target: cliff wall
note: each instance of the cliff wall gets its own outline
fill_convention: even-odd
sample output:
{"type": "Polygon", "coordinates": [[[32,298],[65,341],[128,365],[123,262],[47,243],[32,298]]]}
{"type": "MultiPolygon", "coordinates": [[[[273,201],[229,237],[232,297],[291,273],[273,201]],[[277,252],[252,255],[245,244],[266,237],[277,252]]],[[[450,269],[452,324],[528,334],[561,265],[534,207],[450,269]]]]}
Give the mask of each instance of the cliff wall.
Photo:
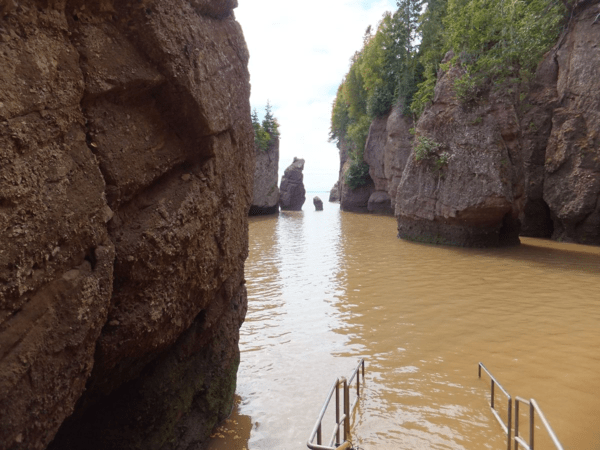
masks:
{"type": "Polygon", "coordinates": [[[456,64],[445,73],[439,73],[432,105],[423,112],[416,125],[413,157],[409,157],[397,190],[395,200],[399,236],[404,238],[463,246],[494,246],[518,243],[518,217],[523,199],[523,181],[518,140],[518,120],[514,106],[499,92],[492,91],[484,94],[471,104],[459,101],[454,92],[454,81],[463,74],[463,69],[456,64]],[[419,156],[418,147],[427,154],[419,156]]]}
{"type": "Polygon", "coordinates": [[[570,3],[572,18],[556,46],[546,56],[539,69],[527,104],[528,108],[521,121],[523,149],[526,165],[528,201],[521,217],[529,235],[551,237],[555,239],[581,243],[600,245],[600,118],[600,51],[598,44],[600,37],[600,23],[597,19],[600,9],[598,1],[579,1],[570,3]]]}
{"type": "MultiPolygon", "coordinates": [[[[396,213],[399,236],[407,239],[467,246],[493,246],[517,244],[519,234],[600,245],[600,140],[598,133],[600,51],[596,43],[600,40],[599,1],[570,2],[572,17],[554,48],[545,55],[532,82],[515,93],[514,86],[483,86],[474,99],[458,99],[453,84],[464,72],[459,63],[439,72],[433,100],[415,124],[396,109],[372,122],[364,153],[373,185],[369,192],[351,192],[340,176],[342,201],[359,196],[363,210],[380,213],[396,213]]],[[[349,163],[342,161],[342,172],[349,163]]]]}
{"type": "Polygon", "coordinates": [[[1,1],[0,68],[0,396],[0,424],[0,448],[27,449],[50,448],[125,449],[186,448],[205,439],[216,421],[228,414],[232,402],[238,360],[238,332],[247,308],[242,266],[247,254],[247,212],[251,202],[254,153],[249,103],[248,53],[240,27],[232,14],[236,1],[46,1],[1,1]]]}

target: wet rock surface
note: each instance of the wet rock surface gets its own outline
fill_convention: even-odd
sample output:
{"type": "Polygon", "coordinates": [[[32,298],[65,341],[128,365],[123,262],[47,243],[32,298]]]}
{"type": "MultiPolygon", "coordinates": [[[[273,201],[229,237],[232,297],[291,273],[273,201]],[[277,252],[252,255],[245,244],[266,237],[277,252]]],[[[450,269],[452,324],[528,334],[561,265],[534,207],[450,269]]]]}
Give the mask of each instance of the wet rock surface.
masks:
{"type": "Polygon", "coordinates": [[[243,267],[247,252],[247,213],[251,202],[254,150],[249,103],[248,55],[242,32],[232,13],[235,1],[114,2],[109,1],[41,2],[20,1],[3,19],[0,49],[0,226],[3,230],[0,248],[0,409],[11,412],[0,417],[0,448],[45,448],[62,426],[51,448],[187,448],[205,440],[214,424],[229,413],[239,358],[236,340],[246,307],[243,267]]]}
{"type": "Polygon", "coordinates": [[[303,182],[303,170],[305,162],[304,159],[294,158],[293,162],[285,171],[281,181],[280,190],[280,197],[279,204],[282,210],[300,211],[306,199],[305,195],[306,193],[303,182]]]}

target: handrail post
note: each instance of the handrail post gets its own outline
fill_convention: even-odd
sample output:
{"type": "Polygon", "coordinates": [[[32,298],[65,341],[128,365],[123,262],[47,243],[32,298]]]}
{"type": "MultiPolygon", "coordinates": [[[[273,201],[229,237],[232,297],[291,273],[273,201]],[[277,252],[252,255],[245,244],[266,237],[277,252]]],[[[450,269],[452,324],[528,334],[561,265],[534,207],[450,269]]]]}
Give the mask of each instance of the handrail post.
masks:
{"type": "Polygon", "coordinates": [[[534,418],[535,410],[534,406],[533,401],[530,400],[530,424],[529,428],[530,436],[530,450],[534,450],[534,418]]]}
{"type": "Polygon", "coordinates": [[[494,405],[495,389],[495,382],[493,378],[491,380],[491,408],[494,409],[494,405]]]}
{"type": "Polygon", "coordinates": [[[343,378],[344,398],[344,441],[348,441],[350,436],[350,402],[349,387],[346,378],[343,378]]]}
{"type": "Polygon", "coordinates": [[[508,413],[507,430],[508,450],[511,450],[511,434],[512,414],[512,399],[513,398],[509,397],[508,402],[508,413]]]}
{"type": "Polygon", "coordinates": [[[517,396],[515,399],[515,436],[514,434],[515,440],[515,450],[519,450],[519,443],[517,439],[519,435],[519,399],[517,396]]]}
{"type": "Polygon", "coordinates": [[[340,417],[340,405],[339,384],[339,379],[336,385],[336,423],[337,427],[336,436],[336,444],[341,442],[340,441],[340,433],[339,429],[340,417]]]}
{"type": "Polygon", "coordinates": [[[320,445],[322,444],[321,428],[321,424],[320,422],[317,431],[317,444],[320,445]]]}

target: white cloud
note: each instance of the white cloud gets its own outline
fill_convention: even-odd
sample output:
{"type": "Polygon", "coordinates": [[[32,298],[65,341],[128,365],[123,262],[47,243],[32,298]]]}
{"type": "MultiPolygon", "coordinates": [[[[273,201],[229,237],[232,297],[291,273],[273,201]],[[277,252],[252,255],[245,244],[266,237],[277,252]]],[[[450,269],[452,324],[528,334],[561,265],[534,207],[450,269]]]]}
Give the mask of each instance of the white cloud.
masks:
{"type": "Polygon", "coordinates": [[[329,190],[336,181],[339,168],[338,150],[334,144],[328,142],[331,107],[338,86],[349,68],[349,62],[354,52],[361,49],[363,33],[369,25],[375,27],[385,11],[390,11],[396,8],[395,0],[356,1],[348,0],[306,0],[297,3],[278,0],[239,0],[239,7],[235,10],[236,17],[243,29],[250,53],[249,67],[252,87],[251,104],[262,116],[265,103],[269,98],[274,113],[281,125],[280,176],[295,156],[305,159],[305,186],[308,191],[329,190]]]}

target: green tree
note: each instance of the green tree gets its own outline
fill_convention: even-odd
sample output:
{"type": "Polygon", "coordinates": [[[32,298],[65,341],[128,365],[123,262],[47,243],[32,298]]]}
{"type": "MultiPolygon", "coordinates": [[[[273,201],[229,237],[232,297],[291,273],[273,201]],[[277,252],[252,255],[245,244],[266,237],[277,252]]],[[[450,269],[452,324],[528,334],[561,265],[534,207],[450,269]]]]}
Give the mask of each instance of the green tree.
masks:
{"type": "Polygon", "coordinates": [[[279,138],[279,130],[278,132],[279,125],[276,118],[272,115],[272,109],[268,100],[267,102],[265,117],[261,125],[256,109],[252,109],[251,118],[254,132],[255,144],[256,148],[263,151],[267,151],[273,139],[279,138]]]}
{"type": "Polygon", "coordinates": [[[267,100],[265,111],[265,117],[262,123],[263,129],[273,136],[279,136],[279,132],[278,130],[279,126],[277,121],[272,113],[272,107],[270,104],[269,100],[267,100]]]}
{"type": "Polygon", "coordinates": [[[435,84],[437,79],[437,73],[443,58],[448,49],[448,45],[445,38],[444,18],[447,13],[447,6],[448,0],[429,0],[422,15],[419,20],[419,32],[421,40],[419,48],[419,62],[423,68],[423,72],[422,79],[416,87],[410,107],[412,113],[416,116],[420,116],[426,105],[430,102],[433,97],[435,84]]]}

